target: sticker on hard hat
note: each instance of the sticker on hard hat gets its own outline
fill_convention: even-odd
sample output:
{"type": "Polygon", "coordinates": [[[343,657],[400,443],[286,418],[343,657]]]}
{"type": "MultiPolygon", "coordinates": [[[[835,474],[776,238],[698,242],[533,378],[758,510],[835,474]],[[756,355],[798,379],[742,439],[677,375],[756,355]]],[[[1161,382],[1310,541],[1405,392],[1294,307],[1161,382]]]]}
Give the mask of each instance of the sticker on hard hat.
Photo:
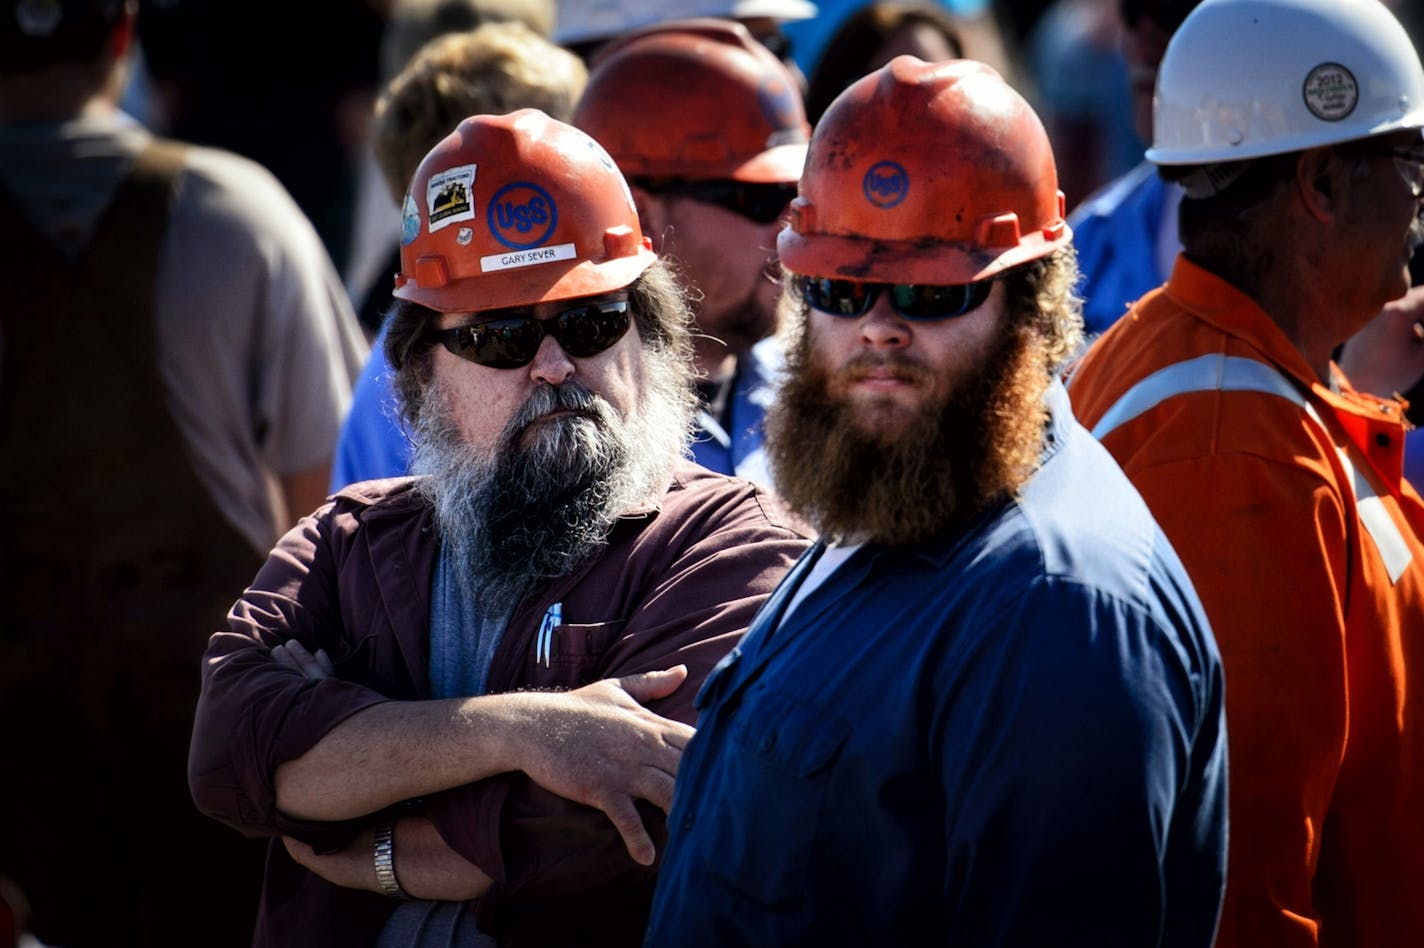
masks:
{"type": "Polygon", "coordinates": [[[402,209],[401,234],[401,243],[403,247],[409,245],[419,236],[420,224],[420,218],[418,208],[412,195],[408,192],[405,197],[402,209]]]}
{"type": "Polygon", "coordinates": [[[1359,91],[1354,75],[1345,66],[1335,63],[1324,63],[1313,68],[1307,76],[1303,85],[1303,95],[1306,106],[1316,117],[1326,121],[1337,121],[1349,116],[1358,103],[1359,91]]]}
{"type": "Polygon", "coordinates": [[[428,231],[432,233],[457,222],[474,219],[475,213],[472,196],[477,166],[470,164],[451,168],[431,176],[427,183],[426,194],[427,201],[428,231]]]}
{"type": "Polygon", "coordinates": [[[487,212],[487,220],[490,232],[499,242],[515,250],[524,250],[540,246],[552,235],[557,221],[557,207],[549,193],[537,185],[517,181],[502,188],[491,199],[487,212]]]}
{"type": "Polygon", "coordinates": [[[865,197],[873,204],[882,208],[894,207],[904,199],[908,190],[908,174],[902,166],[893,161],[882,161],[870,167],[863,178],[862,186],[865,197]]]}
{"type": "Polygon", "coordinates": [[[483,256],[480,260],[481,272],[487,272],[524,267],[576,258],[575,243],[567,243],[556,245],[513,251],[508,253],[483,256]]]}

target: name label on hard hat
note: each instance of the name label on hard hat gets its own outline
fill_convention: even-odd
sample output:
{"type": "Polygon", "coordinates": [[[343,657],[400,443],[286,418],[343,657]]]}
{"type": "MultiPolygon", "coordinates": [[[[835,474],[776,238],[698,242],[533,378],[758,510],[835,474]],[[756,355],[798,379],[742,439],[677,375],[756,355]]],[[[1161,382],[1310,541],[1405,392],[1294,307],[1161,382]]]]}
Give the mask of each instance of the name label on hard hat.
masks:
{"type": "Polygon", "coordinates": [[[863,193],[868,200],[877,207],[888,208],[898,205],[907,195],[909,182],[908,175],[902,166],[892,161],[880,161],[867,170],[862,182],[863,193]]]}
{"type": "Polygon", "coordinates": [[[489,255],[481,257],[480,262],[482,272],[488,272],[529,266],[576,258],[575,246],[572,242],[551,246],[500,254],[489,255]]]}
{"type": "Polygon", "coordinates": [[[470,164],[451,168],[433,175],[428,179],[426,191],[428,231],[432,233],[457,222],[474,219],[475,213],[472,198],[477,165],[470,164]]]}

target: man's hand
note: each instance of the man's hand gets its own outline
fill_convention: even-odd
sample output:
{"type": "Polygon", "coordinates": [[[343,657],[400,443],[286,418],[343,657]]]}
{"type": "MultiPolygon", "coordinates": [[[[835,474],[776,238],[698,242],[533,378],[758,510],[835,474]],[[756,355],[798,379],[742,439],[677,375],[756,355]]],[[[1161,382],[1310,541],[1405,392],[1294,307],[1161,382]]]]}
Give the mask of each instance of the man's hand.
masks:
{"type": "Polygon", "coordinates": [[[1412,287],[1407,295],[1386,305],[1379,315],[1346,342],[1339,364],[1350,384],[1358,391],[1386,397],[1406,392],[1424,377],[1424,285],[1412,287]]]}
{"type": "Polygon", "coordinates": [[[514,750],[518,767],[537,783],[557,795],[603,810],[621,835],[632,858],[641,865],[651,865],[655,858],[654,846],[633,801],[644,798],[667,812],[671,804],[674,781],[683,751],[695,729],[648,711],[641,703],[669,695],[686,680],[687,667],[680,665],[667,670],[600,681],[570,692],[521,694],[529,703],[528,729],[514,750]]]}
{"type": "Polygon", "coordinates": [[[307,678],[320,679],[331,678],[335,676],[333,664],[325,651],[319,648],[313,656],[299,641],[293,639],[273,647],[270,651],[271,657],[280,664],[302,671],[307,678]]]}
{"type": "Polygon", "coordinates": [[[290,856],[296,862],[332,884],[348,888],[377,892],[381,891],[375,876],[373,853],[373,830],[365,830],[343,849],[335,852],[318,855],[311,846],[291,837],[283,836],[282,840],[290,856]]]}

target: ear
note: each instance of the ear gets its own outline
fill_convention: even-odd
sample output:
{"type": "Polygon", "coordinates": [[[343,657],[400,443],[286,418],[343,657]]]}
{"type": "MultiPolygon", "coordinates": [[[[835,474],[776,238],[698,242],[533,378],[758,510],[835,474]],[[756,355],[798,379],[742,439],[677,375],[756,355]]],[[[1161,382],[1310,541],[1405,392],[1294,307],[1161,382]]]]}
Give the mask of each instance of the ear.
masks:
{"type": "Polygon", "coordinates": [[[664,200],[636,185],[629,184],[643,234],[651,239],[656,253],[663,254],[663,237],[666,231],[668,215],[664,200]]]}
{"type": "Polygon", "coordinates": [[[1343,166],[1329,146],[1304,150],[1299,156],[1296,163],[1295,189],[1307,213],[1322,223],[1333,223],[1337,212],[1339,174],[1343,166]]]}

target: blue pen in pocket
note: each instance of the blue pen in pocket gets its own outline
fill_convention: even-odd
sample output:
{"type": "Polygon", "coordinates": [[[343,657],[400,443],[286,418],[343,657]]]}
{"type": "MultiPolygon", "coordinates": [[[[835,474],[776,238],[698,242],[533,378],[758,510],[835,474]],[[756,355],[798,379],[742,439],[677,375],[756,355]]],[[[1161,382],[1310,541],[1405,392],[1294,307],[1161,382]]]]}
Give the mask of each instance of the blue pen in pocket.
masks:
{"type": "Polygon", "coordinates": [[[552,638],[554,630],[562,621],[562,602],[556,602],[550,606],[544,615],[536,636],[535,651],[535,660],[536,664],[542,659],[544,666],[549,668],[552,648],[552,638]]]}

